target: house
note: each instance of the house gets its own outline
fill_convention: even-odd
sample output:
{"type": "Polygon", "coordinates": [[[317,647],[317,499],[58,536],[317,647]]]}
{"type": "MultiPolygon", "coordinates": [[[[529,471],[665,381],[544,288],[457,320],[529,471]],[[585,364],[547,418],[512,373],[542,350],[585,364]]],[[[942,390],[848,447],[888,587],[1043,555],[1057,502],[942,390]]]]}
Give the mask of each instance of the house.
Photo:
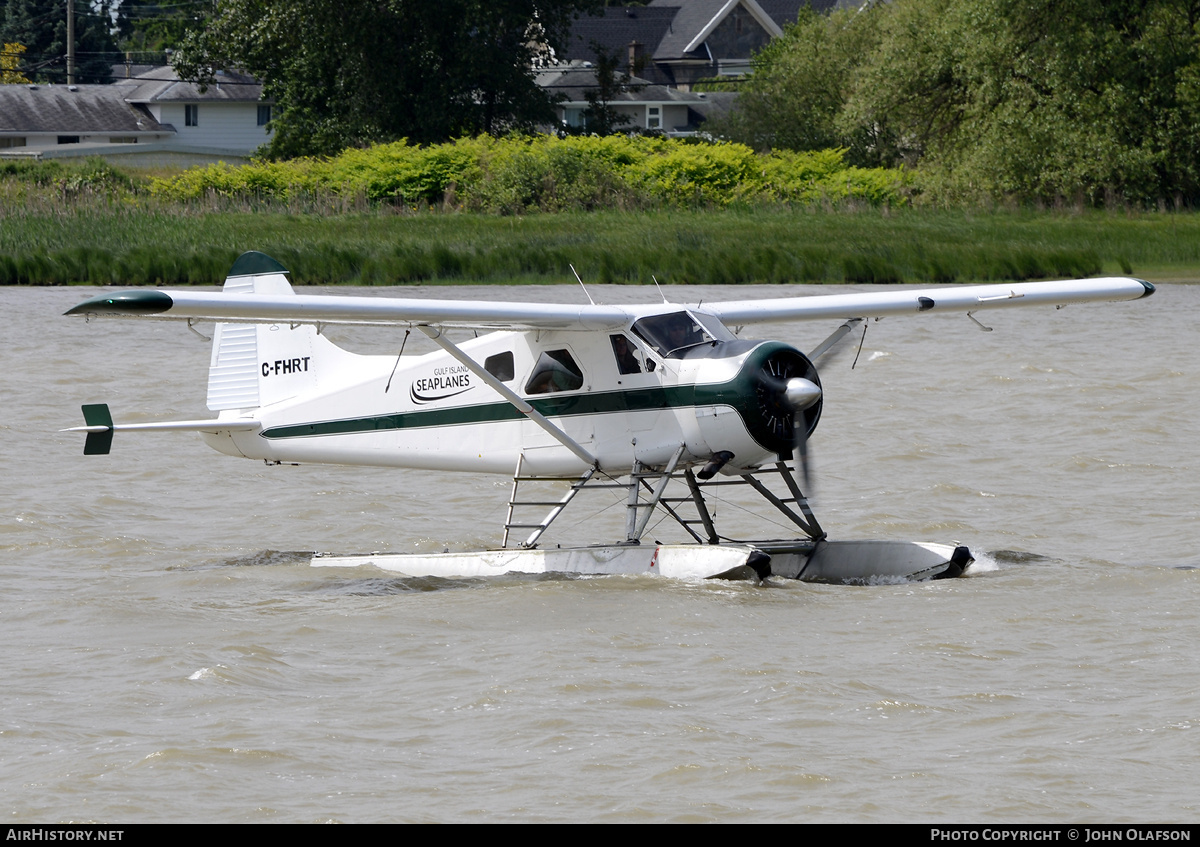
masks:
{"type": "Polygon", "coordinates": [[[847,2],[844,0],[673,0],[652,0],[648,6],[612,6],[597,14],[581,16],[575,22],[561,61],[595,61],[597,48],[620,58],[622,69],[657,85],[688,91],[701,80],[744,75],[749,72],[752,55],[782,33],[783,27],[796,21],[802,7],[809,6],[820,13],[847,2]]]}
{"type": "MultiPolygon", "coordinates": [[[[631,77],[605,105],[626,122],[619,129],[638,129],[655,131],[674,137],[693,135],[712,110],[722,108],[730,95],[689,92],[652,83],[646,79],[631,77]]],[[[586,94],[597,89],[597,75],[590,62],[577,62],[561,68],[539,71],[536,81],[554,100],[560,127],[580,130],[587,130],[586,112],[591,107],[586,94]]]]}
{"type": "Polygon", "coordinates": [[[97,155],[122,164],[201,164],[219,161],[242,163],[270,139],[271,102],[262,98],[262,85],[251,76],[219,70],[215,82],[202,92],[197,85],[180,80],[173,68],[154,67],[108,85],[0,85],[0,158],[61,158],[97,155]]]}

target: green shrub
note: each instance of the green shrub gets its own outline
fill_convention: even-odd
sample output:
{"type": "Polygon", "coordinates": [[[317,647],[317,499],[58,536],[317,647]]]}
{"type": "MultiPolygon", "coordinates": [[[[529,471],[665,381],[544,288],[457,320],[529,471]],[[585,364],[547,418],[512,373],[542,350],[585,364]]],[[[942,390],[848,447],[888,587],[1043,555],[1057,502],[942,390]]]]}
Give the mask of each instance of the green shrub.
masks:
{"type": "Polygon", "coordinates": [[[424,147],[399,142],[349,150],[327,160],[299,159],[283,162],[256,162],[238,167],[221,164],[190,169],[173,178],[152,180],[150,194],[173,201],[192,202],[210,198],[291,202],[299,198],[365,198],[367,202],[408,208],[437,206],[501,214],[574,210],[715,207],[744,203],[810,204],[851,201],[875,206],[901,204],[913,190],[911,178],[903,170],[847,168],[842,151],[756,153],[740,144],[704,143],[655,137],[515,136],[499,139],[483,137],[424,147]]]}

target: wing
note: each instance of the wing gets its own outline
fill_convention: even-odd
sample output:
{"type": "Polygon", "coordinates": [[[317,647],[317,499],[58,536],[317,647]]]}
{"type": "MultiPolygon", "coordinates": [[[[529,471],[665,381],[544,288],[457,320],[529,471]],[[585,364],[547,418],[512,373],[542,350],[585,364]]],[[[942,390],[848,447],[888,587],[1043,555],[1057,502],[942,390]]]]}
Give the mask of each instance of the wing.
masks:
{"type": "Polygon", "coordinates": [[[631,312],[620,307],[534,303],[491,302],[315,295],[172,291],[154,289],[121,291],[93,298],[70,309],[66,315],[133,316],[233,322],[269,322],[418,325],[495,329],[570,329],[601,330],[619,328],[627,323],[631,312]]]}
{"type": "Polygon", "coordinates": [[[232,267],[221,292],[149,290],[130,290],[94,297],[70,309],[66,315],[99,316],[128,316],[225,322],[378,324],[406,326],[422,325],[487,329],[584,329],[601,330],[625,326],[630,316],[629,310],[611,306],[341,296],[296,294],[287,280],[288,270],[266,254],[254,251],[241,254],[232,267]]]}
{"type": "Polygon", "coordinates": [[[704,303],[703,310],[732,325],[774,321],[865,318],[943,311],[966,311],[1036,305],[1062,305],[1085,302],[1134,300],[1154,293],[1155,287],[1146,281],[1128,278],[1095,278],[1095,279],[964,286],[952,285],[935,288],[879,291],[760,300],[704,303]]]}
{"type": "MultiPolygon", "coordinates": [[[[287,270],[266,255],[251,252],[238,258],[221,292],[138,289],[97,296],[70,309],[66,315],[131,316],[234,322],[324,323],[418,325],[488,329],[564,329],[604,331],[622,328],[640,316],[680,310],[680,305],[662,304],[631,306],[501,302],[295,294],[286,278],[287,270]]],[[[1003,307],[1137,299],[1154,292],[1152,284],[1126,277],[1081,280],[879,291],[760,300],[704,303],[702,310],[731,325],[790,320],[843,319],[940,311],[970,311],[1003,307]]]]}

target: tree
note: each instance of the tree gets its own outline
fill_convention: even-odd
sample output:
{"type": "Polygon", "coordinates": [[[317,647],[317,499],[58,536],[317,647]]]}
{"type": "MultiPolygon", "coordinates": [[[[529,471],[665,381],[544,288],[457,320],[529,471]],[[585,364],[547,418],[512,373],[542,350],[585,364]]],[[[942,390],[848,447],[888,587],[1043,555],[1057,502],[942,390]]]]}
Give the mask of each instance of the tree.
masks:
{"type": "Polygon", "coordinates": [[[459,136],[530,128],[554,118],[549,99],[533,82],[531,66],[542,39],[559,43],[572,14],[589,0],[345,0],[225,0],[202,30],[189,35],[173,62],[183,77],[205,81],[217,67],[240,68],[263,78],[265,95],[277,101],[271,155],[330,154],[348,146],[404,138],[423,143],[444,141],[459,136]]]}
{"type": "Polygon", "coordinates": [[[594,42],[590,45],[596,57],[595,65],[596,87],[585,90],[584,95],[589,105],[583,112],[585,132],[604,136],[620,131],[632,122],[629,116],[621,114],[610,105],[622,92],[640,90],[631,84],[631,72],[621,70],[621,59],[619,53],[606,51],[601,44],[594,42]]]}
{"type": "MultiPolygon", "coordinates": [[[[0,42],[15,42],[24,45],[28,51],[22,59],[22,72],[36,81],[62,83],[67,82],[67,33],[65,4],[60,0],[3,0],[3,13],[0,17],[0,42]]],[[[77,59],[74,81],[84,83],[106,83],[111,81],[111,66],[120,56],[113,35],[113,4],[108,0],[78,0],[75,5],[75,47],[77,59]]]]}
{"type": "Polygon", "coordinates": [[[868,72],[861,75],[856,91],[858,118],[885,113],[894,126],[919,143],[924,169],[954,194],[978,192],[1051,202],[1057,199],[1095,204],[1116,200],[1144,203],[1200,197],[1197,131],[1200,127],[1200,103],[1190,82],[1200,71],[1197,24],[1200,4],[1194,0],[910,0],[887,10],[886,34],[868,72]]]}
{"type": "Polygon", "coordinates": [[[801,9],[797,22],[787,27],[784,34],[754,56],[752,73],[741,87],[736,110],[710,127],[711,131],[761,150],[775,148],[806,151],[842,147],[848,148],[848,160],[857,165],[876,164],[890,156],[874,149],[883,133],[864,132],[858,126],[844,127],[843,113],[853,90],[855,74],[879,44],[878,15],[849,12],[819,15],[807,7],[801,9]]]}
{"type": "Polygon", "coordinates": [[[3,43],[0,53],[0,84],[22,84],[31,82],[19,70],[20,57],[24,53],[26,48],[22,45],[17,43],[3,43]]]}
{"type": "Polygon", "coordinates": [[[808,14],[757,57],[732,134],[756,145],[808,149],[835,146],[849,148],[848,159],[859,164],[906,162],[920,167],[925,185],[950,198],[989,196],[1036,201],[1167,203],[1200,203],[1200,0],[896,0],[856,12],[820,17],[808,14]]]}

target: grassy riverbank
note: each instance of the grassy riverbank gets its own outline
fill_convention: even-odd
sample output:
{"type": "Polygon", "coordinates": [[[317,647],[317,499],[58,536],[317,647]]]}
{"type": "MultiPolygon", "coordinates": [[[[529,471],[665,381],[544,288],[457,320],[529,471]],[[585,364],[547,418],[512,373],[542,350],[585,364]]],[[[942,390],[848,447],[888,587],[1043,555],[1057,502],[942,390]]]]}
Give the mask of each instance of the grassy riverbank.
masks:
{"type": "Polygon", "coordinates": [[[421,282],[560,282],[569,278],[572,263],[587,282],[649,283],[653,274],[662,283],[843,282],[956,282],[1069,277],[1106,273],[1162,278],[1200,278],[1200,216],[1188,213],[957,211],[928,210],[728,209],[716,211],[585,212],[515,216],[427,212],[403,214],[381,209],[337,213],[290,212],[280,207],[206,210],[195,207],[99,200],[95,205],[75,202],[0,210],[0,284],[215,284],[241,251],[257,248],[288,265],[297,283],[403,284],[421,282]]]}

